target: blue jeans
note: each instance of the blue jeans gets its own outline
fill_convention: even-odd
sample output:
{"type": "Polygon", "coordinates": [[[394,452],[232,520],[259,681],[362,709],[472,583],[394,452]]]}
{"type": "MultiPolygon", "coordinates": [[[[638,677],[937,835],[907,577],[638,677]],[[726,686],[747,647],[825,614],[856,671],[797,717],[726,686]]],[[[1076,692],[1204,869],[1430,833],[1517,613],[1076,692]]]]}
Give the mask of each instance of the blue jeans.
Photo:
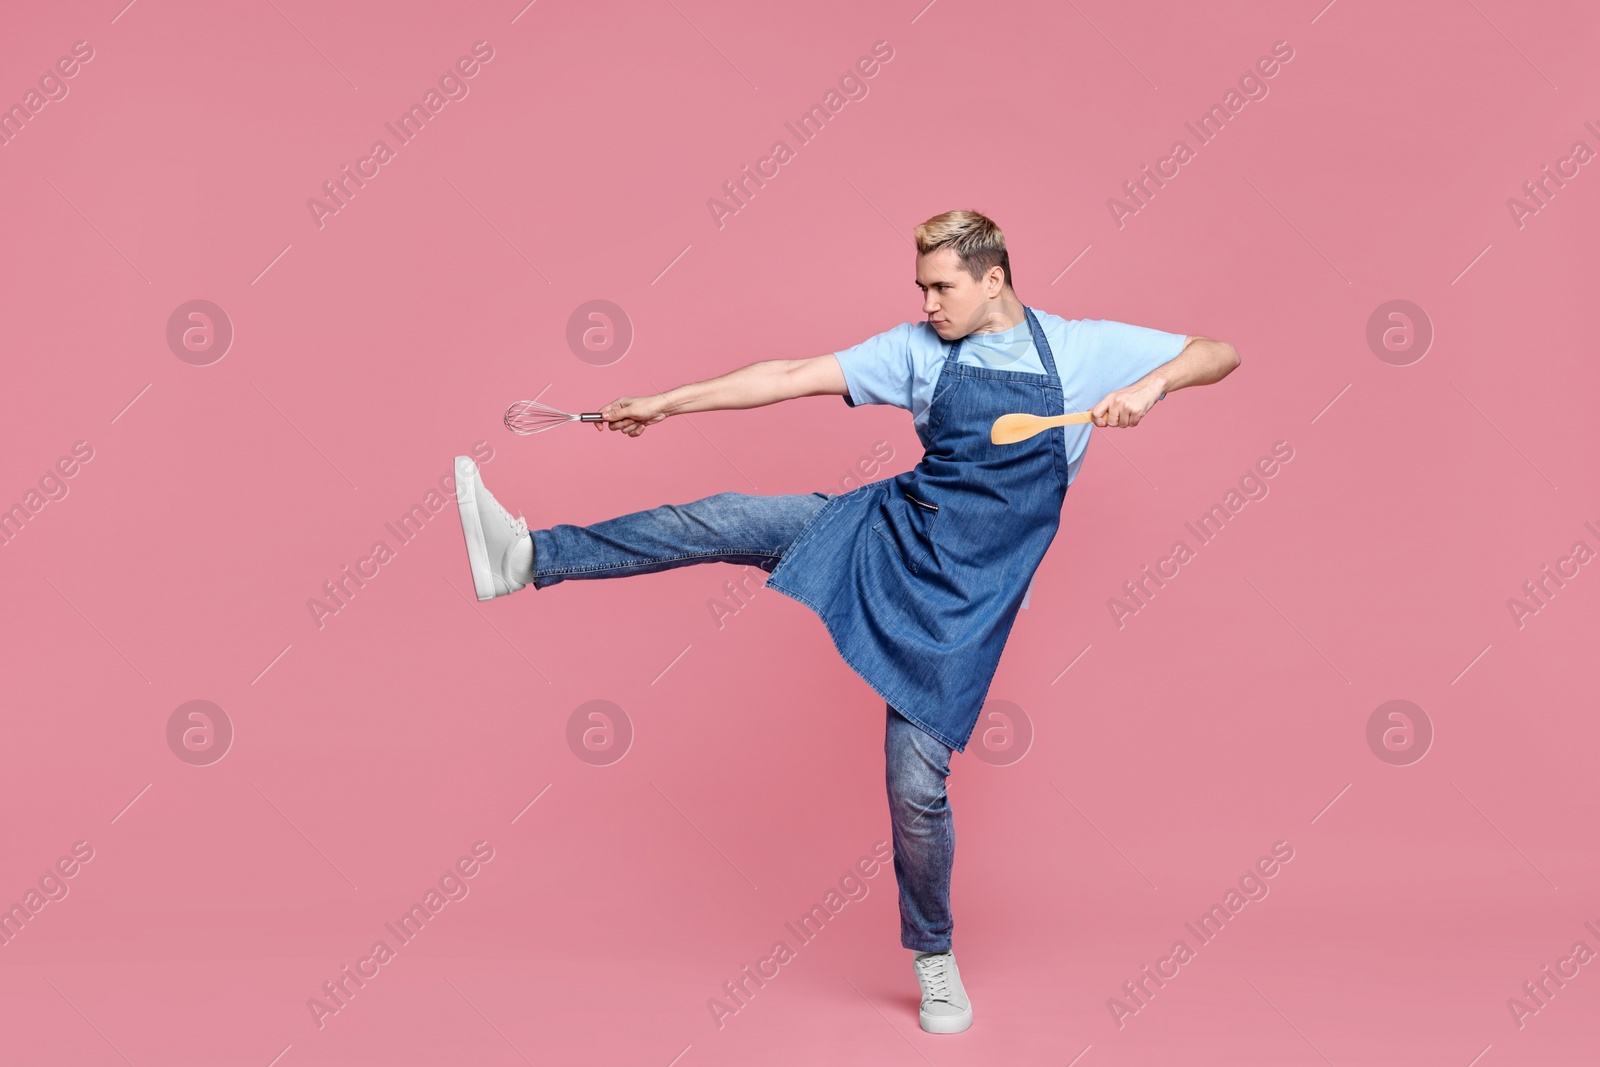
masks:
{"type": "MultiPolygon", "coordinates": [[[[564,524],[529,531],[534,547],[532,587],[539,590],[569,579],[615,578],[710,562],[755,566],[770,573],[805,524],[830,498],[826,493],[764,495],[724,492],[682,505],[665,505],[583,526],[564,524]]],[[[903,947],[921,951],[950,950],[953,924],[948,900],[954,851],[953,818],[945,787],[952,750],[886,705],[885,759],[903,947]]]]}

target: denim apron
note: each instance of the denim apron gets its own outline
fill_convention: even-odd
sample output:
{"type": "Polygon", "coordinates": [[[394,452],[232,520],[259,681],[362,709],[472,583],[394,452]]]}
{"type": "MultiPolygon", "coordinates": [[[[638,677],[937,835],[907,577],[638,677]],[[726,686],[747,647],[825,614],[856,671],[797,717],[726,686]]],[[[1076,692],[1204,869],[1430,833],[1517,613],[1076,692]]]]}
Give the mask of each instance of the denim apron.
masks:
{"type": "Polygon", "coordinates": [[[807,605],[823,620],[843,660],[900,714],[951,748],[963,751],[979,716],[1005,644],[1032,577],[1057,532],[1068,479],[1064,435],[1054,428],[1014,445],[991,444],[991,424],[1001,415],[1018,411],[1052,417],[1063,413],[1063,391],[1051,349],[1031,308],[1023,310],[1045,374],[958,363],[961,340],[949,347],[924,427],[917,429],[926,454],[914,469],[831,498],[801,530],[769,576],[766,586],[807,605]]]}

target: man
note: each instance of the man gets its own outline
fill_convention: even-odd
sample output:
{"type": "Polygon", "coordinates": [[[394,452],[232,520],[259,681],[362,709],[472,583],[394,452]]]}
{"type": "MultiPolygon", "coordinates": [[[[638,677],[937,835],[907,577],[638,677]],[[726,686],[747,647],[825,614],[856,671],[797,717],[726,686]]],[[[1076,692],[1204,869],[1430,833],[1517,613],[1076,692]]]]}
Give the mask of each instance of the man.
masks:
{"type": "Polygon", "coordinates": [[[753,495],[730,492],[613,518],[585,527],[563,524],[532,530],[493,500],[470,458],[457,457],[457,495],[479,600],[577,578],[610,578],[712,561],[757,566],[769,573],[767,585],[815,610],[845,661],[886,701],[886,770],[903,945],[910,950],[921,991],[920,1024],[929,1033],[955,1033],[969,1028],[973,1011],[953,955],[949,891],[955,841],[946,788],[951,753],[965,750],[1017,612],[1056,530],[1066,489],[1077,474],[1091,430],[1086,424],[1052,428],[1017,444],[995,445],[989,438],[994,419],[1014,411],[1049,416],[1091,409],[1094,427],[1133,427],[1170,391],[1220,381],[1241,362],[1231,344],[1100,320],[1067,320],[1023,306],[1015,295],[1003,234],[991,220],[975,212],[953,210],[916,227],[916,278],[927,322],[903,324],[847,350],[811,359],[765,361],[653,396],[620,398],[604,408],[602,427],[634,437],[673,414],[760,406],[799,397],[836,393],[848,404],[885,403],[909,409],[926,454],[914,469],[840,494],[753,495]]]}

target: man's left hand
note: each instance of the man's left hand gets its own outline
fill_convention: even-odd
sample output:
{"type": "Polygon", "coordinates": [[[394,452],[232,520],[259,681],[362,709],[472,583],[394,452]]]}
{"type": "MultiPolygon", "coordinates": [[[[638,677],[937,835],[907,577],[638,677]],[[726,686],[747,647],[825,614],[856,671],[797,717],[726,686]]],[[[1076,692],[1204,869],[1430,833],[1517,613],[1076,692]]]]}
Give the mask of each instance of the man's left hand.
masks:
{"type": "Polygon", "coordinates": [[[1093,425],[1101,427],[1135,427],[1142,418],[1164,393],[1159,383],[1143,384],[1137,383],[1109,394],[1091,409],[1093,425]]]}

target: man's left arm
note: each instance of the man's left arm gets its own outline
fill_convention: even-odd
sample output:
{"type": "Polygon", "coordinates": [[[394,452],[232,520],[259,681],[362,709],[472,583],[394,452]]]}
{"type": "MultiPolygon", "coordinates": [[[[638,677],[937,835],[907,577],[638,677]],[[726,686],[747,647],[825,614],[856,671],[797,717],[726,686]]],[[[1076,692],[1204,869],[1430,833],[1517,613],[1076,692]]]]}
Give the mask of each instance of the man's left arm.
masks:
{"type": "Polygon", "coordinates": [[[1131,385],[1108,394],[1091,409],[1094,426],[1133,427],[1168,392],[1192,386],[1212,384],[1224,378],[1240,365],[1241,359],[1233,346],[1223,341],[1197,336],[1186,336],[1184,345],[1178,355],[1150,372],[1131,385]]]}

